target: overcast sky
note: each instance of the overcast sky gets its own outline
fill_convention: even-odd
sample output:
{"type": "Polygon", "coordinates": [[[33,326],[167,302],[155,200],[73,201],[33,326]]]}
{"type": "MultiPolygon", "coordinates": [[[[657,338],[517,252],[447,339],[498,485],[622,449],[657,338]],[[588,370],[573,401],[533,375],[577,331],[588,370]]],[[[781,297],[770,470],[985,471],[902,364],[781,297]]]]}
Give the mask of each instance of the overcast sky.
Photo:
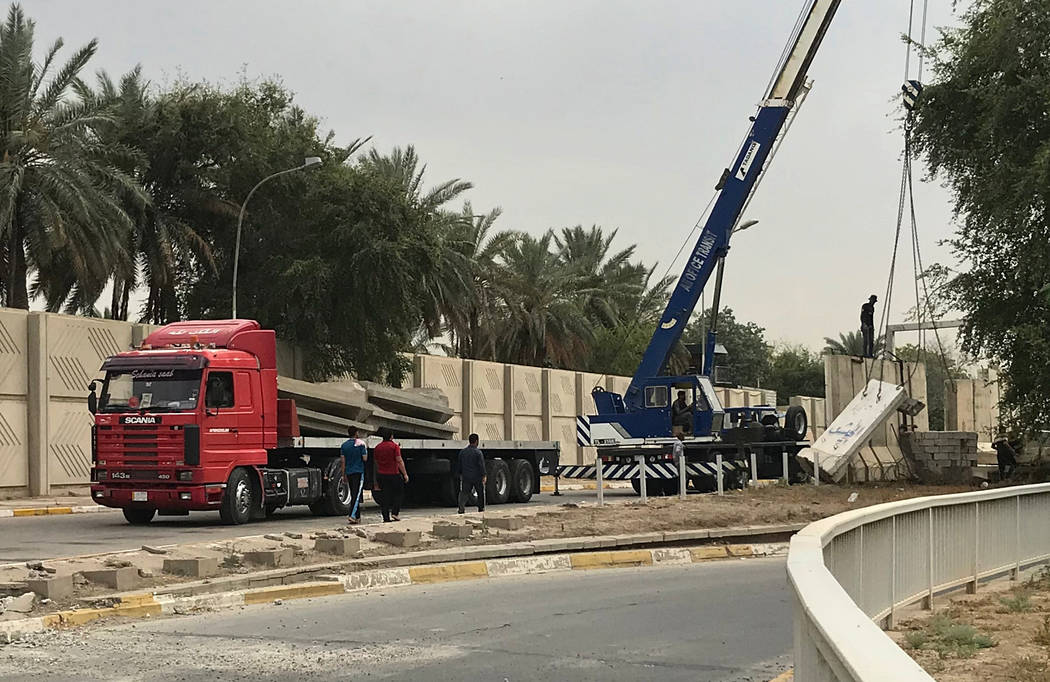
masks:
{"type": "MultiPolygon", "coordinates": [[[[249,77],[279,75],[304,107],[336,132],[340,144],[369,134],[380,149],[413,143],[427,164],[430,181],[459,177],[475,183],[469,197],[476,210],[503,207],[502,227],[534,232],[578,224],[618,228],[620,245],[637,244],[640,257],[663,272],[689,232],[740,141],[804,1],[800,0],[540,0],[516,1],[182,0],[162,3],[119,0],[27,0],[24,7],[36,21],[40,45],[62,35],[70,50],[97,36],[101,44],[93,66],[118,75],[140,62],[154,83],[168,83],[177,76],[230,83],[244,70],[249,77]]],[[[859,305],[873,292],[883,297],[896,216],[901,139],[895,118],[896,96],[903,78],[908,0],[846,0],[809,72],[816,84],[746,216],[761,223],[736,237],[727,264],[723,301],[741,318],[765,326],[769,339],[823,347],[823,337],[858,328],[859,305]]],[[[935,184],[916,188],[924,259],[952,265],[949,253],[937,243],[952,233],[950,194],[935,184]]],[[[909,305],[911,261],[905,249],[891,317],[898,322],[909,305]]],[[[930,0],[930,28],[951,23],[950,0],[930,0]]]]}

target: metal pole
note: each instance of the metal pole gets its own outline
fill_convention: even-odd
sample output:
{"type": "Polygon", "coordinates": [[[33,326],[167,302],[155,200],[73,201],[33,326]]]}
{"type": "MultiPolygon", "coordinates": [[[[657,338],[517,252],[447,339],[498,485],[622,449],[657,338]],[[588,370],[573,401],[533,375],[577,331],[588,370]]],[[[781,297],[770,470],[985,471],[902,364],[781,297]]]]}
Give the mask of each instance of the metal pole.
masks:
{"type": "Polygon", "coordinates": [[[785,485],[790,484],[789,473],[789,457],[785,448],[782,452],[782,479],[785,485]]]}
{"type": "Polygon", "coordinates": [[[686,468],[686,462],[684,453],[678,457],[679,493],[679,499],[685,500],[687,495],[686,468]]]}
{"type": "Polygon", "coordinates": [[[237,283],[239,267],[239,256],[241,237],[243,219],[246,209],[248,203],[254,194],[262,185],[270,180],[283,175],[304,169],[308,166],[305,163],[298,166],[271,174],[258,182],[251,190],[242,204],[239,213],[236,232],[233,269],[232,296],[232,318],[237,319],[237,283]]]}
{"type": "Polygon", "coordinates": [[[723,463],[723,457],[721,453],[716,453],[716,462],[717,492],[719,496],[724,495],[723,463]]]}
{"type": "Polygon", "coordinates": [[[979,561],[980,553],[979,549],[980,545],[980,524],[979,503],[975,501],[974,506],[974,543],[973,566],[973,582],[968,591],[971,593],[976,593],[978,588],[979,578],[979,571],[980,563],[979,561]]]}
{"type": "Polygon", "coordinates": [[[643,503],[647,503],[647,490],[645,470],[645,460],[644,455],[636,455],[636,459],[639,469],[638,473],[640,484],[640,496],[643,503]]]}
{"type": "Polygon", "coordinates": [[[757,487],[758,483],[757,460],[757,455],[753,450],[750,454],[751,487],[757,487]]]}
{"type": "Polygon", "coordinates": [[[595,463],[596,469],[597,490],[598,506],[603,506],[604,502],[603,477],[603,469],[601,455],[596,455],[595,463]]]}
{"type": "Polygon", "coordinates": [[[933,610],[934,588],[934,544],[933,521],[933,508],[928,508],[928,592],[925,606],[929,610],[933,610]]]}

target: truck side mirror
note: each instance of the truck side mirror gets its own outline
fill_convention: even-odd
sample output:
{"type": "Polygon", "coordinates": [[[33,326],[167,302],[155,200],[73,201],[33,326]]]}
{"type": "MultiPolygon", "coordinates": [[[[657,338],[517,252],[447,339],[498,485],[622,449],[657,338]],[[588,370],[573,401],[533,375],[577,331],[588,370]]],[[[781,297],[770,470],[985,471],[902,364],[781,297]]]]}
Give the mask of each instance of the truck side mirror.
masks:
{"type": "Polygon", "coordinates": [[[98,401],[96,393],[95,393],[97,385],[95,381],[91,381],[88,386],[89,393],[87,399],[87,404],[89,412],[93,414],[97,413],[98,401]]]}

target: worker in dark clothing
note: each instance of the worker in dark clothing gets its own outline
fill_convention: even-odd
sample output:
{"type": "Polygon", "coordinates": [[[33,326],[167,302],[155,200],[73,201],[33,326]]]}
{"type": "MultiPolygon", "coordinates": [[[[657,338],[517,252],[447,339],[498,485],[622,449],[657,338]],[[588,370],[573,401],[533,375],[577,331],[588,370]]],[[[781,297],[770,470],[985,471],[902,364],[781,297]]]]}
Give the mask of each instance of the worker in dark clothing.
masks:
{"type": "Polygon", "coordinates": [[[863,336],[863,357],[870,358],[874,358],[874,310],[877,299],[877,295],[871,295],[866,303],[862,305],[860,315],[862,338],[863,336]]]}
{"type": "Polygon", "coordinates": [[[374,457],[376,468],[376,488],[380,490],[379,501],[384,522],[399,521],[399,514],[404,492],[404,485],[410,481],[406,470],[399,445],[393,441],[392,433],[385,430],[382,434],[383,441],[374,448],[374,457]]]}
{"type": "Polygon", "coordinates": [[[468,446],[459,451],[456,463],[456,470],[461,480],[461,484],[458,502],[458,513],[463,514],[472,490],[476,492],[478,511],[483,513],[485,506],[485,485],[487,481],[487,474],[483,452],[478,448],[479,436],[471,433],[468,438],[468,446]]]}
{"type": "Polygon", "coordinates": [[[996,437],[992,445],[996,451],[1000,480],[1006,480],[1011,476],[1017,464],[1016,459],[1016,452],[1005,435],[1001,434],[996,437]]]}
{"type": "Polygon", "coordinates": [[[671,405],[672,427],[681,427],[684,433],[688,434],[692,433],[693,427],[693,414],[695,406],[687,403],[685,391],[678,391],[677,398],[671,405]]]}

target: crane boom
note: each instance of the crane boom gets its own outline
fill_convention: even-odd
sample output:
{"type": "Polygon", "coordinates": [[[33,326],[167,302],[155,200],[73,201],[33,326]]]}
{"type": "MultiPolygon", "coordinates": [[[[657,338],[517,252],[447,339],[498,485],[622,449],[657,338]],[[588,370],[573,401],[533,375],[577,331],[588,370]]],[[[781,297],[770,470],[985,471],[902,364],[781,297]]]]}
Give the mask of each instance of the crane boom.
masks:
{"type": "MultiPolygon", "coordinates": [[[[703,290],[716,267],[720,268],[727,252],[731,235],[792,109],[805,84],[807,72],[841,0],[810,0],[771,86],[731,167],[727,169],[720,184],[720,192],[680,276],[623,400],[626,410],[643,409],[643,389],[646,380],[661,374],[675,345],[680,339],[703,290]]],[[[707,341],[703,372],[709,376],[714,337],[713,331],[707,341]]],[[[596,400],[599,413],[614,409],[612,401],[596,400]]]]}

